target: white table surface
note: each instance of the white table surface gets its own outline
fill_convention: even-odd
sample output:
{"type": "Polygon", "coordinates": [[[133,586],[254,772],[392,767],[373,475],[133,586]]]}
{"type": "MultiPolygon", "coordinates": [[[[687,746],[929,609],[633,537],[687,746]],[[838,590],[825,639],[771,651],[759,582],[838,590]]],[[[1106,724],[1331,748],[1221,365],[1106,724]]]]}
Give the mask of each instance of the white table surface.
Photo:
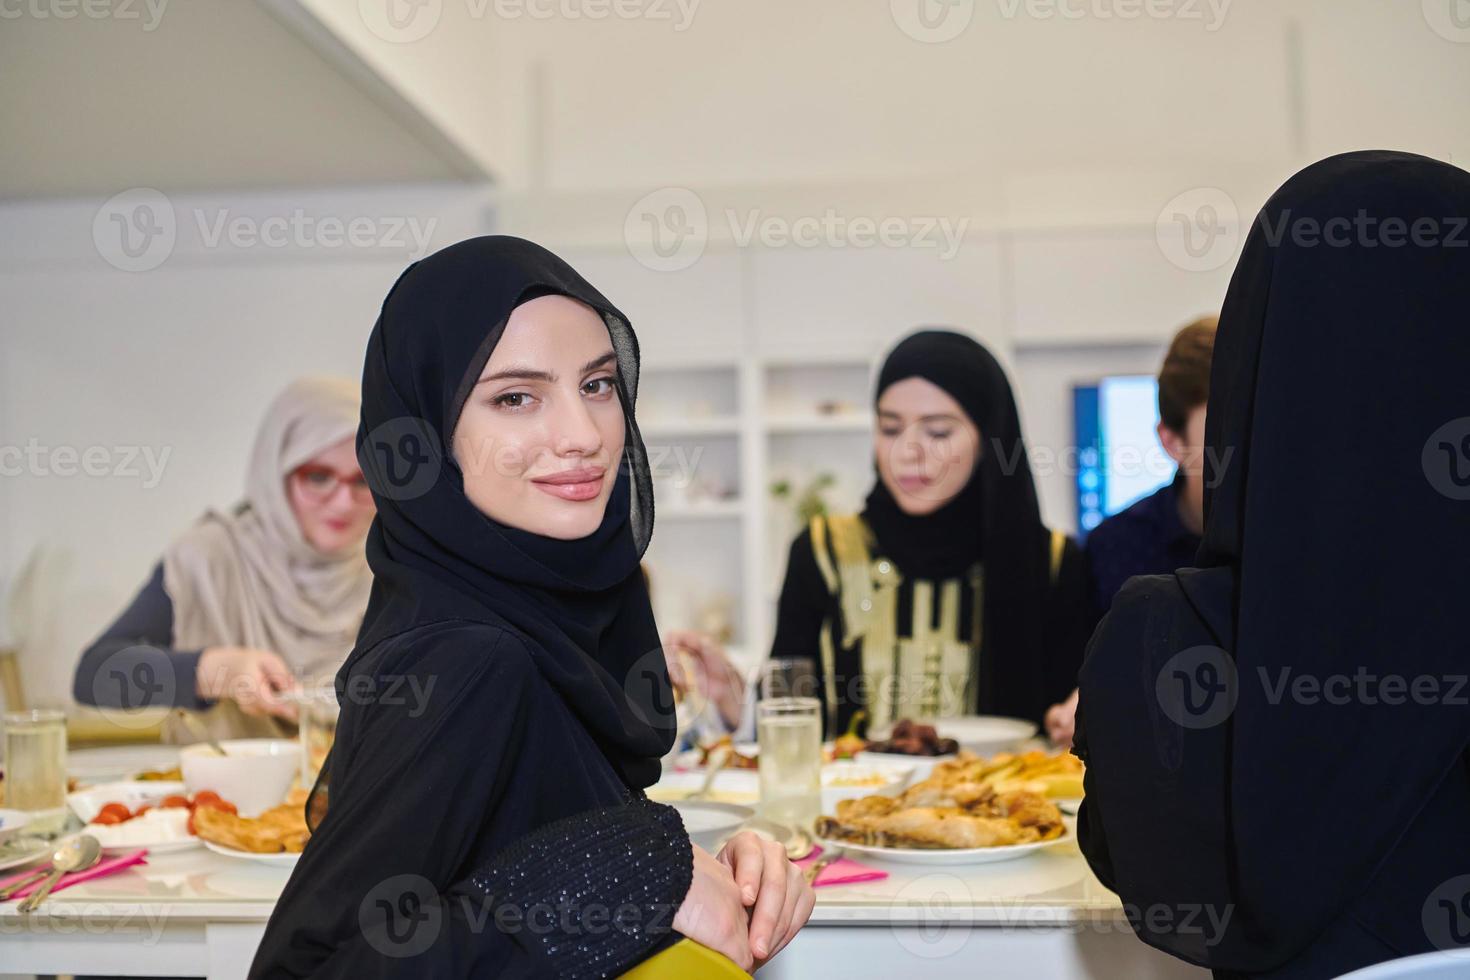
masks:
{"type": "MultiPolygon", "coordinates": [[[[884,881],[822,887],[809,926],[760,976],[776,979],[825,975],[892,978],[899,970],[927,977],[1108,978],[1203,978],[1208,974],[1153,951],[1137,940],[1125,924],[1119,900],[1095,879],[1074,844],[1065,842],[1013,861],[967,867],[935,867],[867,862],[890,872],[884,881]]],[[[244,977],[271,910],[291,870],[219,855],[202,848],[149,857],[147,864],[56,892],[32,916],[20,917],[14,901],[0,904],[0,974],[55,973],[209,977],[216,980],[244,977]]]]}

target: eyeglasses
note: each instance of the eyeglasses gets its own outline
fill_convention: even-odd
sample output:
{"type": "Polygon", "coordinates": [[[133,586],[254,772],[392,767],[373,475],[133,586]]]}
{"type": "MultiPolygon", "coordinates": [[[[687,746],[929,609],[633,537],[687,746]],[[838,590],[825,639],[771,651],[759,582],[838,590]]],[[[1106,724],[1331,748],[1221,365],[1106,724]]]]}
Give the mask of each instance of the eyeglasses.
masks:
{"type": "Polygon", "coordinates": [[[305,464],[292,471],[291,478],[304,496],[313,502],[320,503],[334,496],[342,485],[347,485],[353,501],[357,503],[372,503],[371,489],[362,473],[342,474],[328,467],[312,464],[305,464]]]}

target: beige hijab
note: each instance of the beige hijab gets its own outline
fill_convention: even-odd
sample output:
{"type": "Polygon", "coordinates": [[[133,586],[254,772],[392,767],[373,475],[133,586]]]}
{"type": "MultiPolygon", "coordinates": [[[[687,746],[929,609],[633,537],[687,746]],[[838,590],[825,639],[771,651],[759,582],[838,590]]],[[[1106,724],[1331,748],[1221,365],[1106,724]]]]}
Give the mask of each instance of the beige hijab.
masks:
{"type": "MultiPolygon", "coordinates": [[[[357,384],[344,379],[317,377],[294,381],[272,402],[260,426],[251,456],[244,502],[230,514],[209,511],[164,552],[164,586],[174,605],[174,647],[193,650],[216,646],[243,646],[276,651],[299,677],[333,672],[351,649],[367,605],[372,578],[361,543],[345,553],[325,555],[306,542],[292,510],[285,485],[289,473],[321,452],[356,433],[360,404],[357,384]]],[[[291,736],[295,727],[275,717],[247,717],[232,700],[224,699],[195,717],[217,738],[291,736]]],[[[198,740],[171,714],[164,732],[165,741],[180,743],[198,740]]]]}

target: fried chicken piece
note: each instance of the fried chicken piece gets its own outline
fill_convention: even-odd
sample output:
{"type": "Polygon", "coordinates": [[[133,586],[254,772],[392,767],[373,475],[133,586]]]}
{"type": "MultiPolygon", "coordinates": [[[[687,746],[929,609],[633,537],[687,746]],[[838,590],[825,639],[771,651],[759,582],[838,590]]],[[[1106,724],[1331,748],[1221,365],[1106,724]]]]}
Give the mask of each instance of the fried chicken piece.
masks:
{"type": "Polygon", "coordinates": [[[1059,836],[1065,831],[1060,810],[1053,804],[1037,794],[1028,792],[1015,792],[998,797],[998,802],[1007,819],[1018,826],[1033,829],[1041,840],[1048,840],[1059,836]]]}
{"type": "Polygon", "coordinates": [[[203,806],[196,808],[194,815],[195,833],[201,838],[233,849],[257,853],[301,852],[309,833],[301,807],[283,804],[262,813],[258,818],[245,818],[225,811],[203,806]]]}
{"type": "Polygon", "coordinates": [[[899,801],[891,796],[871,795],[863,798],[841,800],[836,805],[837,818],[842,821],[847,821],[885,815],[899,807],[899,801]]]}
{"type": "Polygon", "coordinates": [[[999,846],[1018,842],[1017,828],[1006,819],[970,816],[957,809],[916,807],[902,810],[875,821],[876,828],[889,846],[925,847],[963,849],[999,846]]]}

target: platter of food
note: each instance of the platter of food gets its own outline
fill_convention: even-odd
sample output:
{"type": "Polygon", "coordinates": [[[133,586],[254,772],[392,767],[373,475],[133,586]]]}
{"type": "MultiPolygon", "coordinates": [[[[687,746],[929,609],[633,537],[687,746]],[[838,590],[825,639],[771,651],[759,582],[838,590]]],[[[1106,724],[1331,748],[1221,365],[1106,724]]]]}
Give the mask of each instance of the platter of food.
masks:
{"type": "Polygon", "coordinates": [[[304,812],[306,790],[294,790],[282,804],[267,810],[255,817],[245,817],[221,810],[197,810],[195,816],[195,831],[209,850],[226,856],[276,865],[290,866],[295,864],[310,835],[304,812]]]}
{"type": "Polygon", "coordinates": [[[195,815],[201,809],[233,810],[234,806],[208,790],[189,796],[183,783],[163,780],[135,780],[103,784],[67,794],[68,806],[84,826],[85,831],[98,839],[104,854],[113,855],[140,848],[159,854],[199,847],[200,842],[195,832],[195,815]]]}
{"type": "Polygon", "coordinates": [[[1071,838],[1070,831],[1055,800],[1074,796],[1074,783],[1080,787],[1081,762],[1068,754],[1052,756],[1040,751],[1018,755],[1000,755],[987,759],[970,755],[937,764],[931,774],[894,797],[878,794],[840,801],[833,812],[817,819],[816,835],[825,842],[868,857],[909,864],[956,865],[988,863],[1018,858],[1071,838]]]}

